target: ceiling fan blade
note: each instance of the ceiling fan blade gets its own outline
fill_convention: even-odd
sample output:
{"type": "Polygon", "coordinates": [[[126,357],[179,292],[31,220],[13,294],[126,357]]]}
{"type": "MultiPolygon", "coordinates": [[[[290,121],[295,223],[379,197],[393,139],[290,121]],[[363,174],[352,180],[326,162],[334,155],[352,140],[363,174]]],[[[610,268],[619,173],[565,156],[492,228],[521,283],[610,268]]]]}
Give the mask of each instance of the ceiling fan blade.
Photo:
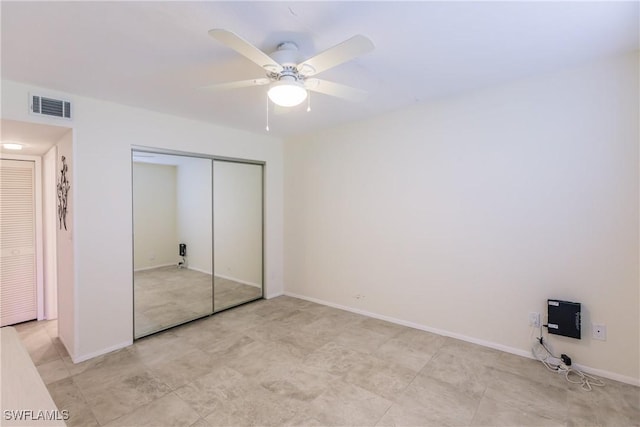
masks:
{"type": "Polygon", "coordinates": [[[264,85],[269,83],[271,81],[267,78],[261,78],[259,79],[254,79],[238,81],[223,83],[214,84],[201,87],[201,89],[205,89],[210,90],[217,91],[247,87],[264,85]]]}
{"type": "Polygon", "coordinates": [[[357,35],[349,39],[322,52],[298,64],[297,68],[303,75],[308,76],[314,75],[345,62],[363,54],[370,52],[374,49],[374,45],[372,41],[366,37],[361,35],[357,35]]]}
{"type": "Polygon", "coordinates": [[[213,29],[208,32],[210,36],[229,47],[247,58],[261,67],[266,69],[269,71],[278,72],[282,71],[283,67],[262,51],[250,43],[233,32],[222,29],[213,29]]]}
{"type": "Polygon", "coordinates": [[[325,80],[317,79],[307,79],[305,82],[305,88],[312,91],[349,100],[355,102],[361,102],[366,98],[367,92],[363,90],[325,80]]]}

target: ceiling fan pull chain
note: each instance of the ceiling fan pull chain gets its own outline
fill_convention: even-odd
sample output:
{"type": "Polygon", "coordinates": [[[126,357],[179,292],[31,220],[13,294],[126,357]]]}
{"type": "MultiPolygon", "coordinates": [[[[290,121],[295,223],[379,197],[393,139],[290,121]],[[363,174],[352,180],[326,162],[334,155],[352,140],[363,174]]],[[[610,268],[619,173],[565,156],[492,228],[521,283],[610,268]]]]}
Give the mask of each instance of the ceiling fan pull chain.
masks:
{"type": "Polygon", "coordinates": [[[266,100],[266,131],[269,131],[269,98],[267,95],[266,100]]]}
{"type": "Polygon", "coordinates": [[[311,91],[307,90],[308,94],[307,99],[308,103],[306,111],[309,112],[311,111],[311,91]]]}

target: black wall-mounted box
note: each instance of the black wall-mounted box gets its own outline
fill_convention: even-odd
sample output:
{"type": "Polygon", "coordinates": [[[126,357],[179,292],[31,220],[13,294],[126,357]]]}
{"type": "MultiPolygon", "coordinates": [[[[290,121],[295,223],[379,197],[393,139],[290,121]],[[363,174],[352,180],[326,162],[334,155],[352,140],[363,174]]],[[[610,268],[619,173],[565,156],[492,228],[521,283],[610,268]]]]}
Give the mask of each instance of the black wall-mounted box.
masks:
{"type": "Polygon", "coordinates": [[[552,334],[565,336],[578,339],[581,339],[581,303],[549,299],[548,302],[548,332],[552,334]]]}

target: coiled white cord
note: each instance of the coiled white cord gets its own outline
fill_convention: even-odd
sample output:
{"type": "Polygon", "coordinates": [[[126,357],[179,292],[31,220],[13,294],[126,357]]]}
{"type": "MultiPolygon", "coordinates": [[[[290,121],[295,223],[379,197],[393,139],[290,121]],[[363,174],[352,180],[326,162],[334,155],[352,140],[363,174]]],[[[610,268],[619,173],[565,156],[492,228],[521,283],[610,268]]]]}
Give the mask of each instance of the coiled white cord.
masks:
{"type": "Polygon", "coordinates": [[[580,384],[582,389],[587,391],[591,391],[593,387],[602,387],[605,385],[604,381],[600,379],[585,373],[579,370],[566,365],[561,359],[553,355],[550,350],[546,346],[542,337],[538,337],[532,348],[532,355],[538,360],[549,370],[555,372],[564,373],[566,380],[571,383],[576,384],[580,384]],[[576,379],[572,379],[572,377],[577,377],[576,379]]]}

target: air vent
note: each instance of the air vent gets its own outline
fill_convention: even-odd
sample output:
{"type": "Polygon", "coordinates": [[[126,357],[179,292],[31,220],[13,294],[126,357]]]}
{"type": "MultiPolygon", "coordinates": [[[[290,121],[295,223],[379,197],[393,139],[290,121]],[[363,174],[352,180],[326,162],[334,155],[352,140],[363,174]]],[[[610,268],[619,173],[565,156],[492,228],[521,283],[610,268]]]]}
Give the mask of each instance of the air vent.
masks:
{"type": "Polygon", "coordinates": [[[43,115],[61,118],[70,119],[71,117],[71,102],[66,100],[57,99],[36,95],[30,95],[30,111],[34,114],[43,115]]]}

